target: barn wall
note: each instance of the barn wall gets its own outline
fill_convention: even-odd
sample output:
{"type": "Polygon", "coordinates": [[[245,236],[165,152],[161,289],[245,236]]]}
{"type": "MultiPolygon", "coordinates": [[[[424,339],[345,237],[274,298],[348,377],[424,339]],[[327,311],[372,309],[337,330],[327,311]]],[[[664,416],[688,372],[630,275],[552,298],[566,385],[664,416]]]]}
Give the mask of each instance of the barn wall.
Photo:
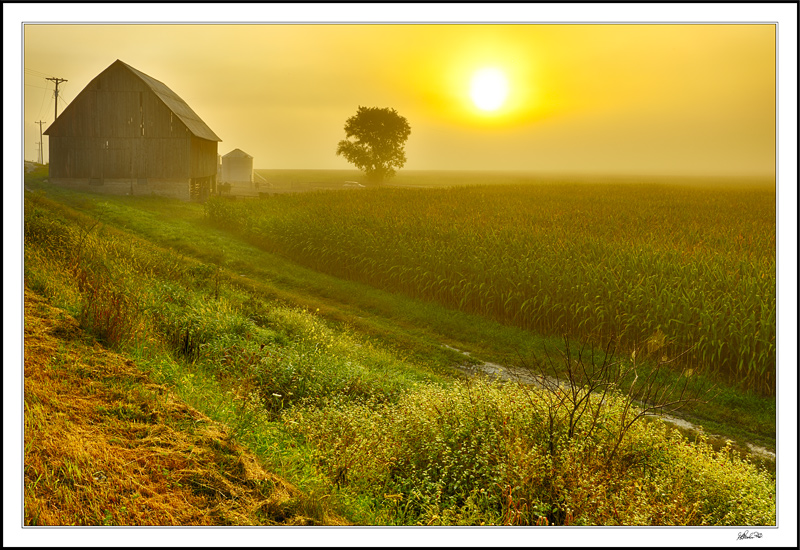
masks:
{"type": "Polygon", "coordinates": [[[54,183],[76,191],[118,195],[131,195],[142,196],[155,195],[186,200],[199,197],[191,197],[191,181],[187,179],[140,179],[120,178],[96,179],[89,180],[85,178],[50,178],[54,183]]]}
{"type": "Polygon", "coordinates": [[[191,177],[197,178],[213,176],[216,181],[217,168],[218,142],[211,141],[191,136],[190,150],[191,158],[190,168],[191,177]]]}
{"type": "Polygon", "coordinates": [[[90,137],[50,136],[50,168],[51,178],[74,178],[78,177],[93,178],[139,178],[143,177],[158,178],[178,178],[191,176],[187,168],[190,161],[190,141],[185,139],[134,139],[90,137]]]}

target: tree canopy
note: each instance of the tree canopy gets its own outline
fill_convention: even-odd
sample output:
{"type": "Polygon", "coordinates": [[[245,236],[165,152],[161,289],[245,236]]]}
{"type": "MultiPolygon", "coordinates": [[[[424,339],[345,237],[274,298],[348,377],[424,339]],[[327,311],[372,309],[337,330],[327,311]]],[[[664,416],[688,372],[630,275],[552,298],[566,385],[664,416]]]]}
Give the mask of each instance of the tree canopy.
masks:
{"type": "Polygon", "coordinates": [[[336,152],[365,173],[369,182],[379,184],[395,175],[395,170],[403,167],[406,161],[404,146],[412,130],[406,119],[398,114],[394,109],[373,107],[372,108],[359,106],[357,113],[346,120],[345,127],[346,139],[339,142],[336,152]]]}

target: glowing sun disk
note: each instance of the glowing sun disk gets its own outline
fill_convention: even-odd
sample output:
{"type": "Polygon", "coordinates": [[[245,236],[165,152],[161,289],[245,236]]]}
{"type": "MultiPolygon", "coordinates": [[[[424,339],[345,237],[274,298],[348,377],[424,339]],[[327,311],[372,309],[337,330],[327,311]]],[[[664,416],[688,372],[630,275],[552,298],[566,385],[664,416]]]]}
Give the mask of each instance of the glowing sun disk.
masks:
{"type": "Polygon", "coordinates": [[[501,70],[494,68],[485,68],[477,71],[472,77],[470,89],[470,95],[475,105],[480,109],[487,111],[494,111],[501,107],[505,101],[508,94],[508,82],[506,76],[501,70]]]}

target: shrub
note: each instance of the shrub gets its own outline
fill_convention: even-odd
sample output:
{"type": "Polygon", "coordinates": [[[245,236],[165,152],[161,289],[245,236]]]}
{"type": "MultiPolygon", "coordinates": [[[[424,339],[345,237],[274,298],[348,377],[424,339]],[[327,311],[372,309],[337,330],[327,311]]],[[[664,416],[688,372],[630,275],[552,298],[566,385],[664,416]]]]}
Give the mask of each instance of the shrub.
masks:
{"type": "Polygon", "coordinates": [[[339,490],[369,493],[383,509],[387,524],[460,524],[693,525],[726,524],[745,518],[759,525],[775,523],[774,483],[767,474],[726,452],[714,453],[708,447],[690,445],[676,432],[669,431],[661,421],[642,421],[629,426],[621,443],[617,441],[629,403],[618,395],[607,395],[602,411],[594,419],[584,415],[574,426],[574,438],[560,437],[553,446],[547,416],[550,403],[540,394],[514,384],[458,383],[450,387],[426,386],[405,394],[395,403],[341,403],[336,406],[296,408],[283,414],[284,423],[313,449],[313,459],[339,490]],[[753,484],[749,497],[738,502],[749,509],[736,509],[730,482],[753,484]]]}

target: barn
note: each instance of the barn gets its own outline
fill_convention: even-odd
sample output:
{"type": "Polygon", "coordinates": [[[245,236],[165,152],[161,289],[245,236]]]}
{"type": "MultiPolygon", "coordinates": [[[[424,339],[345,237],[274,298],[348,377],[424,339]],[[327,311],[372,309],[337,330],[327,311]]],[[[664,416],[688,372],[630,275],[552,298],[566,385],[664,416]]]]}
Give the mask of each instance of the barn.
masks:
{"type": "Polygon", "coordinates": [[[238,148],[222,156],[221,161],[221,183],[245,183],[249,184],[253,183],[253,157],[238,148]]]}
{"type": "Polygon", "coordinates": [[[155,194],[189,200],[204,200],[209,194],[217,192],[217,150],[220,139],[180,97],[164,84],[121,61],[117,60],[90,82],[65,109],[45,133],[49,138],[50,166],[50,182],[70,188],[116,194],[143,195],[155,194]]]}

